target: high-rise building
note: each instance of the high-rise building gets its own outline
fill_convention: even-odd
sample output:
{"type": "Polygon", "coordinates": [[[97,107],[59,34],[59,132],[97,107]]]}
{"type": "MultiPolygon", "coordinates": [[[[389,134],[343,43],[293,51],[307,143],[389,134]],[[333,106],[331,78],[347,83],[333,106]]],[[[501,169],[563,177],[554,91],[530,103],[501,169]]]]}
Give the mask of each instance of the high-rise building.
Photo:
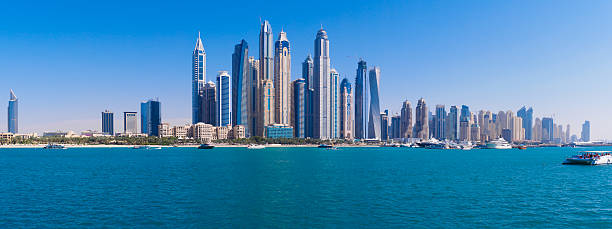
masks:
{"type": "Polygon", "coordinates": [[[314,95],[314,83],[313,68],[314,64],[310,54],[308,56],[302,64],[302,75],[306,82],[306,100],[305,123],[305,137],[314,137],[314,105],[313,97],[314,95]]]}
{"type": "Polygon", "coordinates": [[[335,69],[331,69],[330,72],[330,119],[330,138],[339,138],[339,99],[339,73],[335,69]]]}
{"type": "Polygon", "coordinates": [[[518,111],[517,112],[517,116],[522,118],[523,123],[523,127],[525,131],[525,140],[531,140],[533,139],[532,135],[533,117],[533,110],[531,107],[528,109],[524,106],[518,111]]]}
{"type": "Polygon", "coordinates": [[[446,127],[445,128],[446,138],[450,140],[457,140],[459,135],[458,136],[459,118],[459,113],[457,106],[451,106],[445,122],[446,127]]]}
{"type": "Polygon", "coordinates": [[[391,117],[391,122],[390,126],[389,137],[393,139],[400,138],[401,138],[401,116],[397,115],[391,117]]]}
{"type": "MultiPolygon", "coordinates": [[[[210,81],[205,84],[202,94],[202,100],[201,98],[202,103],[201,107],[202,107],[202,122],[208,124],[217,125],[217,118],[218,114],[217,112],[218,108],[217,103],[218,105],[217,96],[217,88],[215,82],[210,81]]],[[[228,109],[229,111],[229,106],[228,109]]]]}
{"type": "MultiPolygon", "coordinates": [[[[246,111],[246,108],[248,104],[248,96],[240,96],[241,98],[237,100],[229,97],[234,95],[233,91],[230,93],[230,88],[238,90],[240,90],[240,94],[245,95],[248,93],[248,87],[245,85],[235,88],[230,87],[230,76],[227,71],[220,71],[217,76],[216,81],[216,100],[215,109],[216,117],[215,124],[216,126],[239,125],[244,125],[247,123],[232,124],[232,120],[234,115],[230,112],[230,108],[233,111],[244,112],[244,116],[237,117],[240,119],[248,114],[246,111]],[[233,102],[241,102],[241,105],[237,107],[233,106],[233,102]],[[235,111],[234,108],[238,108],[235,111]]],[[[241,84],[243,84],[245,80],[243,79],[236,80],[241,84]]],[[[243,77],[243,74],[239,74],[239,77],[243,77]]]]}
{"type": "Polygon", "coordinates": [[[202,110],[201,105],[201,93],[203,89],[206,78],[206,54],[204,50],[202,41],[200,37],[200,33],[199,32],[195,47],[192,54],[192,122],[193,124],[197,123],[201,121],[201,114],[202,110]]]}
{"type": "Polygon", "coordinates": [[[369,109],[370,107],[368,126],[368,139],[375,139],[380,140],[381,138],[380,107],[379,87],[380,85],[380,68],[376,66],[369,71],[369,82],[370,102],[369,109]]]}
{"type": "Polygon", "coordinates": [[[150,136],[159,136],[159,126],[161,123],[161,105],[159,101],[153,100],[149,100],[141,103],[141,132],[150,136]]]}
{"type": "Polygon", "coordinates": [[[274,77],[273,59],[274,55],[273,36],[271,25],[266,19],[262,24],[260,32],[259,43],[259,50],[260,66],[259,70],[261,83],[260,92],[260,96],[262,100],[260,104],[260,123],[263,133],[263,127],[274,124],[275,120],[274,115],[274,107],[275,101],[273,77],[274,77]]]}
{"type": "MultiPolygon", "coordinates": [[[[226,84],[226,82],[218,80],[216,85],[218,94],[217,100],[219,109],[217,113],[218,118],[217,125],[222,126],[226,126],[230,123],[232,126],[239,125],[243,125],[248,133],[250,128],[249,123],[249,107],[250,103],[249,90],[252,89],[250,84],[249,73],[250,68],[248,56],[248,44],[245,40],[241,40],[241,42],[234,47],[234,51],[232,55],[232,65],[231,88],[228,80],[226,84]],[[231,94],[231,102],[229,97],[231,94]]],[[[220,72],[217,78],[221,77],[221,79],[229,79],[227,72],[220,72]]]]}
{"type": "Polygon", "coordinates": [[[442,140],[446,138],[445,129],[446,110],[444,105],[436,105],[436,113],[435,117],[436,117],[434,125],[435,125],[435,134],[436,132],[435,138],[442,140]]]}
{"type": "Polygon", "coordinates": [[[382,113],[380,113],[380,140],[384,141],[388,141],[389,139],[389,121],[388,110],[384,110],[386,111],[382,113]]]}
{"type": "Polygon", "coordinates": [[[471,141],[471,129],[470,131],[471,123],[470,124],[471,117],[471,113],[468,106],[462,104],[461,111],[459,122],[459,129],[460,127],[459,134],[459,140],[464,141],[471,141]]]}
{"type": "Polygon", "coordinates": [[[102,111],[102,133],[103,133],[107,135],[114,135],[114,113],[111,112],[107,110],[106,109],[103,113],[102,111]]]}
{"type": "Polygon", "coordinates": [[[359,60],[358,64],[355,81],[355,94],[354,98],[355,102],[355,119],[354,117],[355,122],[354,135],[356,139],[366,139],[367,129],[368,101],[368,95],[367,65],[364,60],[359,60]]]}
{"type": "Polygon", "coordinates": [[[339,116],[339,120],[340,138],[345,139],[354,139],[353,132],[353,124],[352,101],[352,90],[351,85],[347,78],[344,78],[340,85],[340,89],[339,116]]]}
{"type": "Polygon", "coordinates": [[[260,65],[259,61],[253,57],[249,57],[249,81],[250,89],[248,97],[249,98],[249,125],[244,127],[245,129],[245,136],[249,137],[252,136],[263,136],[263,127],[260,120],[261,114],[261,110],[262,106],[261,104],[262,100],[260,92],[261,83],[259,69],[260,65]]]}
{"type": "Polygon", "coordinates": [[[428,139],[429,137],[429,127],[428,112],[426,104],[424,99],[422,98],[418,100],[417,106],[415,112],[415,123],[413,133],[415,138],[424,139],[428,139]]]}
{"type": "Polygon", "coordinates": [[[590,134],[590,120],[589,122],[588,120],[584,122],[582,126],[581,139],[581,141],[585,142],[589,142],[591,141],[590,134]]]}
{"type": "Polygon", "coordinates": [[[534,124],[532,132],[532,136],[533,140],[538,142],[542,141],[542,122],[540,118],[536,118],[534,124]]]}
{"type": "Polygon", "coordinates": [[[18,99],[14,93],[12,89],[11,88],[10,93],[8,105],[8,123],[7,128],[8,126],[8,132],[14,134],[18,133],[18,99]]]}
{"type": "Polygon", "coordinates": [[[325,139],[329,139],[331,136],[329,132],[330,130],[330,118],[331,114],[330,99],[330,68],[329,45],[329,40],[326,32],[324,29],[320,29],[317,34],[314,44],[313,79],[314,77],[314,94],[313,98],[314,106],[313,112],[314,126],[314,138],[325,139]]]}
{"type": "Polygon", "coordinates": [[[124,121],[123,126],[123,132],[127,134],[128,133],[137,133],[137,112],[123,112],[123,117],[124,121]]]}
{"type": "Polygon", "coordinates": [[[306,84],[306,80],[302,78],[294,81],[293,84],[293,91],[292,114],[293,118],[292,119],[294,134],[295,138],[306,138],[305,132],[306,104],[307,100],[306,96],[308,91],[306,84]]]}
{"type": "Polygon", "coordinates": [[[542,118],[542,130],[541,141],[545,143],[551,143],[554,139],[554,123],[552,118],[546,117],[544,118],[542,118]]]}
{"type": "Polygon", "coordinates": [[[401,118],[400,129],[400,134],[399,138],[411,138],[413,137],[412,130],[413,126],[412,125],[412,111],[410,102],[407,100],[405,101],[404,101],[402,106],[400,120],[401,118]]]}
{"type": "Polygon", "coordinates": [[[564,139],[566,143],[569,143],[570,141],[570,125],[568,124],[567,123],[565,135],[565,139],[564,139]]]}
{"type": "Polygon", "coordinates": [[[290,124],[291,114],[290,100],[291,96],[290,90],[291,70],[291,62],[290,43],[288,40],[285,32],[281,30],[278,39],[275,44],[274,67],[274,78],[275,102],[274,106],[275,118],[275,123],[279,124],[288,125],[290,124]]]}

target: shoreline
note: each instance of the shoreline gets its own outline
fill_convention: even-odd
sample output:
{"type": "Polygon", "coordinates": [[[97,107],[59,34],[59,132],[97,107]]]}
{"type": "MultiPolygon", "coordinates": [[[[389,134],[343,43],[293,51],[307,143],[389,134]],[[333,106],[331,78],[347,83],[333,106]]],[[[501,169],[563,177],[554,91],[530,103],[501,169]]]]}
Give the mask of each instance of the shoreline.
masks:
{"type": "MultiPolygon", "coordinates": [[[[144,145],[86,145],[64,144],[59,144],[69,148],[132,148],[136,146],[146,146],[144,145]]],[[[12,149],[43,148],[48,144],[12,144],[10,145],[0,145],[0,149],[12,149]]],[[[300,148],[304,147],[309,148],[315,148],[319,145],[294,145],[272,144],[268,144],[263,146],[267,148],[300,148]]],[[[200,144],[195,144],[193,145],[170,145],[172,146],[164,145],[146,145],[151,147],[172,148],[197,148],[200,144]]],[[[220,144],[212,144],[213,146],[221,148],[245,148],[250,145],[242,145],[220,144]]],[[[380,147],[377,145],[335,145],[338,147],[380,147]]]]}

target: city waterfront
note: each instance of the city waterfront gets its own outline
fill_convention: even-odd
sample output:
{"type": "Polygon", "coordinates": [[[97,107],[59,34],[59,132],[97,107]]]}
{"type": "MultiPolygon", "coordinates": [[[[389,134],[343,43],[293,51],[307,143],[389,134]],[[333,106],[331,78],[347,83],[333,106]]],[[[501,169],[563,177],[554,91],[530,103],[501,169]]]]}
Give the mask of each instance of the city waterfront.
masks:
{"type": "Polygon", "coordinates": [[[324,149],[279,147],[256,150],[241,148],[216,148],[212,150],[199,150],[192,148],[164,148],[160,150],[137,150],[126,148],[71,148],[64,150],[24,149],[0,149],[0,206],[0,226],[4,228],[39,227],[140,227],[252,228],[313,228],[330,227],[363,228],[416,227],[604,227],[612,223],[610,174],[612,166],[572,166],[560,165],[564,159],[582,150],[608,150],[612,147],[590,148],[530,148],[526,150],[435,150],[385,147],[324,149]]]}

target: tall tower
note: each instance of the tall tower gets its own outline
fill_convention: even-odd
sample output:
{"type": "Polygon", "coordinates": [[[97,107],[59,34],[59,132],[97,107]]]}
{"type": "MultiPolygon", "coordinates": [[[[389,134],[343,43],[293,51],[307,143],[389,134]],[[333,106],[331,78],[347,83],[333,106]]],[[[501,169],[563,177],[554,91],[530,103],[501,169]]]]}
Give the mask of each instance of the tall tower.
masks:
{"type": "MultiPolygon", "coordinates": [[[[242,40],[239,44],[235,45],[234,53],[232,55],[232,69],[231,102],[231,122],[232,126],[239,125],[243,125],[247,133],[249,129],[248,120],[249,109],[248,111],[249,96],[248,93],[250,88],[248,84],[249,78],[248,45],[246,41],[242,40]]],[[[228,85],[221,85],[217,82],[217,90],[220,94],[225,92],[223,87],[228,85]]],[[[224,114],[218,113],[219,118],[225,118],[224,114]]],[[[219,104],[230,105],[228,104],[224,104],[224,101],[218,100],[219,104]]],[[[221,126],[226,126],[221,123],[218,124],[221,126]]],[[[229,122],[229,116],[227,116],[228,120],[229,122]]]]}
{"type": "Polygon", "coordinates": [[[355,94],[354,98],[355,102],[355,119],[354,117],[355,122],[354,135],[356,139],[366,139],[367,124],[368,100],[367,72],[367,63],[363,60],[358,61],[358,67],[356,72],[355,85],[355,94]]]}
{"type": "Polygon", "coordinates": [[[129,133],[133,134],[137,133],[137,112],[123,112],[123,117],[124,121],[123,126],[123,132],[125,133],[129,133]]]}
{"type": "Polygon", "coordinates": [[[291,95],[289,91],[291,82],[291,64],[290,43],[288,40],[285,32],[281,30],[278,39],[275,44],[274,67],[274,79],[275,103],[274,107],[275,117],[275,123],[280,124],[289,125],[291,117],[291,112],[290,101],[291,95]]]}
{"type": "Polygon", "coordinates": [[[589,122],[588,120],[584,122],[582,126],[581,139],[581,141],[586,142],[590,142],[590,120],[589,122]]]}
{"type": "MultiPolygon", "coordinates": [[[[464,141],[470,141],[470,127],[471,123],[470,122],[471,118],[471,114],[468,106],[464,105],[462,105],[461,110],[459,121],[459,140],[464,141]]],[[[498,117],[500,116],[499,114],[497,119],[501,119],[502,117],[498,117]]]]}
{"type": "Polygon", "coordinates": [[[330,68],[329,45],[329,40],[326,31],[321,28],[318,32],[314,44],[314,59],[313,66],[314,90],[313,103],[314,107],[313,112],[314,128],[314,138],[324,139],[328,139],[331,137],[330,133],[330,118],[331,114],[330,99],[330,68]]]}
{"type": "Polygon", "coordinates": [[[313,60],[309,54],[302,64],[302,76],[305,80],[306,86],[306,94],[305,92],[306,99],[305,118],[304,125],[305,125],[304,129],[304,133],[305,137],[314,137],[313,131],[314,127],[313,128],[314,116],[314,101],[313,103],[314,89],[313,64],[314,66],[313,60]]]}
{"type": "Polygon", "coordinates": [[[443,105],[436,105],[436,114],[435,116],[436,118],[434,122],[435,134],[435,138],[442,140],[446,138],[445,131],[445,123],[446,113],[445,106],[443,105]]]}
{"type": "Polygon", "coordinates": [[[347,78],[344,78],[340,85],[340,89],[339,118],[339,122],[340,138],[345,139],[354,139],[353,132],[353,125],[352,102],[352,92],[351,85],[347,78]]]}
{"type": "Polygon", "coordinates": [[[260,118],[262,127],[274,124],[274,102],[275,96],[274,96],[273,73],[273,35],[271,26],[266,19],[261,26],[259,41],[259,55],[260,60],[259,62],[260,66],[259,70],[261,83],[260,94],[262,101],[260,104],[261,108],[260,118]]]}
{"type": "Polygon", "coordinates": [[[18,99],[14,93],[12,89],[11,88],[10,93],[8,107],[8,132],[15,134],[18,133],[18,99]]]}
{"type": "Polygon", "coordinates": [[[445,132],[446,134],[446,138],[450,140],[457,140],[458,138],[458,132],[459,120],[458,107],[456,106],[451,106],[448,114],[447,119],[445,122],[446,128],[445,132]]]}
{"type": "Polygon", "coordinates": [[[250,99],[249,104],[249,126],[250,128],[248,132],[245,132],[246,136],[263,136],[263,127],[261,127],[261,119],[260,121],[261,113],[261,105],[262,99],[260,95],[261,89],[260,91],[261,83],[259,69],[260,65],[258,60],[253,57],[249,57],[248,61],[249,63],[249,83],[250,87],[249,96],[250,99]]]}
{"type": "Polygon", "coordinates": [[[141,132],[150,136],[159,136],[159,126],[161,123],[161,103],[158,101],[152,99],[141,103],[141,132]]]}
{"type": "Polygon", "coordinates": [[[413,138],[412,129],[413,128],[412,123],[412,111],[410,102],[407,100],[403,102],[403,104],[400,116],[400,138],[413,138]]]}
{"type": "Polygon", "coordinates": [[[380,67],[375,67],[369,71],[370,100],[370,107],[368,126],[368,139],[376,139],[380,140],[382,136],[381,135],[381,125],[379,89],[380,77],[380,67]]]}
{"type": "Polygon", "coordinates": [[[200,37],[200,33],[198,31],[198,36],[195,47],[192,54],[192,123],[194,124],[202,121],[201,95],[204,85],[206,78],[206,54],[204,50],[202,41],[200,37]]]}
{"type": "Polygon", "coordinates": [[[330,122],[330,138],[338,138],[339,136],[339,98],[339,73],[335,69],[331,69],[330,72],[330,118],[329,116],[330,122]]]}
{"type": "Polygon", "coordinates": [[[114,113],[113,113],[108,110],[104,110],[106,111],[102,112],[102,133],[106,134],[107,135],[114,135],[114,113]]]}
{"type": "Polygon", "coordinates": [[[293,95],[292,110],[294,133],[294,137],[299,138],[305,138],[305,120],[306,96],[307,90],[306,83],[305,79],[301,78],[293,81],[293,95]]]}
{"type": "MultiPolygon", "coordinates": [[[[230,92],[230,76],[227,71],[220,71],[217,76],[216,81],[216,98],[217,104],[215,104],[216,116],[215,126],[226,126],[232,124],[233,117],[231,117],[230,112],[230,108],[233,108],[233,100],[229,98],[235,94],[230,92]]],[[[242,97],[241,95],[242,100],[246,98],[246,96],[242,97]]],[[[232,88],[233,91],[236,88],[232,88]]],[[[237,123],[233,125],[238,125],[237,123]]]]}
{"type": "Polygon", "coordinates": [[[422,98],[418,101],[417,106],[415,112],[415,121],[414,130],[413,132],[416,138],[424,139],[428,139],[429,137],[429,129],[428,110],[424,99],[422,98]]]}

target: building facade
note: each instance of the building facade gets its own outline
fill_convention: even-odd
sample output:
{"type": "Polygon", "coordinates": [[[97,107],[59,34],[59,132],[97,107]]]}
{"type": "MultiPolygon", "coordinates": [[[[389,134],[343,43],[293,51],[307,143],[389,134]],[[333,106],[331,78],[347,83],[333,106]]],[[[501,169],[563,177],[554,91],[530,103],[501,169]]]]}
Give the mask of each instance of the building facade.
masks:
{"type": "Polygon", "coordinates": [[[528,109],[524,106],[517,112],[517,116],[522,118],[522,124],[525,131],[525,135],[524,139],[527,140],[533,140],[532,128],[533,126],[533,110],[531,107],[528,109]]]}
{"type": "Polygon", "coordinates": [[[445,129],[446,139],[453,140],[453,141],[458,140],[459,134],[458,136],[459,124],[459,114],[458,107],[456,106],[451,106],[445,122],[446,127],[445,129]]]}
{"type": "Polygon", "coordinates": [[[429,124],[428,115],[429,113],[424,99],[422,97],[418,102],[415,111],[415,123],[413,132],[415,138],[424,139],[428,139],[429,137],[429,124]]]}
{"type": "Polygon", "coordinates": [[[202,122],[208,124],[217,125],[217,117],[218,115],[217,110],[218,106],[217,95],[217,88],[215,82],[210,81],[205,84],[201,98],[202,103],[201,107],[202,107],[202,122]]]}
{"type": "Polygon", "coordinates": [[[353,132],[353,127],[352,98],[352,90],[351,85],[347,78],[344,78],[340,84],[340,88],[339,115],[339,137],[343,139],[354,139],[353,132]]]}
{"type": "Polygon", "coordinates": [[[382,136],[381,137],[380,108],[379,86],[380,80],[380,67],[373,67],[369,72],[369,79],[368,84],[369,82],[370,103],[369,107],[370,111],[369,113],[368,128],[368,139],[375,139],[380,140],[382,136]]]}
{"type": "Polygon", "coordinates": [[[14,90],[10,90],[10,94],[8,104],[8,123],[7,125],[9,134],[10,133],[17,134],[18,132],[18,99],[13,91],[14,90]]]}
{"type": "Polygon", "coordinates": [[[363,60],[359,60],[357,68],[355,82],[355,92],[354,99],[355,103],[354,120],[355,120],[354,127],[354,135],[356,139],[365,139],[367,134],[367,129],[368,105],[368,92],[367,67],[367,63],[363,60]]]}
{"type": "Polygon", "coordinates": [[[138,133],[137,128],[137,112],[123,112],[123,121],[124,119],[123,128],[123,132],[127,134],[134,134],[138,133]]]}
{"type": "Polygon", "coordinates": [[[201,38],[199,32],[195,47],[192,53],[192,122],[193,124],[197,123],[201,121],[201,116],[201,93],[203,89],[206,78],[206,55],[201,38]]]}
{"type": "Polygon", "coordinates": [[[159,136],[159,126],[161,123],[161,102],[154,100],[150,100],[141,103],[141,132],[150,136],[159,136]]]}
{"type": "Polygon", "coordinates": [[[314,92],[314,79],[313,72],[314,64],[313,60],[309,54],[302,64],[302,75],[305,80],[306,86],[306,95],[305,93],[306,98],[305,121],[305,137],[310,137],[310,138],[314,137],[314,104],[313,100],[314,92]]]}
{"type": "MultiPolygon", "coordinates": [[[[228,85],[221,84],[217,81],[217,90],[219,95],[220,95],[218,99],[219,105],[227,106],[231,104],[231,114],[228,106],[227,112],[223,113],[217,112],[219,117],[218,126],[225,126],[229,124],[234,125],[241,125],[248,126],[249,104],[250,99],[249,95],[249,91],[251,88],[249,77],[249,68],[250,70],[248,55],[248,44],[245,40],[241,40],[241,42],[234,47],[234,52],[232,55],[232,72],[231,87],[228,85]],[[222,100],[222,98],[226,93],[231,96],[231,102],[222,100]],[[231,89],[231,95],[229,91],[224,91],[224,86],[228,86],[227,89],[231,89]]],[[[226,71],[224,75],[228,75],[226,71]]]]}
{"type": "Polygon", "coordinates": [[[400,120],[400,134],[399,138],[402,138],[406,139],[414,137],[413,136],[412,131],[413,127],[412,122],[412,112],[411,103],[407,100],[405,101],[404,101],[401,109],[400,120]]]}
{"type": "Polygon", "coordinates": [[[103,113],[102,111],[102,133],[103,133],[107,135],[114,135],[114,113],[111,112],[107,110],[106,109],[103,113]]]}
{"type": "Polygon", "coordinates": [[[290,91],[291,81],[291,60],[290,43],[288,40],[285,32],[281,30],[278,39],[275,44],[274,67],[274,83],[275,99],[274,103],[275,123],[280,124],[289,125],[291,117],[291,108],[290,104],[291,95],[290,91]]]}
{"type": "Polygon", "coordinates": [[[330,72],[330,118],[329,116],[330,124],[330,138],[337,139],[340,135],[339,131],[340,127],[339,118],[339,82],[340,84],[339,77],[339,73],[335,69],[331,69],[330,72]]]}
{"type": "Polygon", "coordinates": [[[331,114],[330,99],[330,72],[329,41],[327,33],[324,29],[320,29],[317,33],[314,45],[313,75],[314,81],[313,112],[313,137],[320,139],[328,139],[331,137],[330,132],[330,118],[331,114]]]}
{"type": "Polygon", "coordinates": [[[306,79],[298,79],[293,82],[293,92],[292,113],[293,119],[292,117],[292,122],[294,129],[294,137],[299,138],[305,138],[306,134],[305,130],[306,126],[305,122],[306,116],[306,104],[307,100],[306,96],[308,90],[306,86],[306,79]]]}
{"type": "MultiPolygon", "coordinates": [[[[232,125],[232,119],[234,115],[229,110],[235,108],[232,103],[234,99],[229,97],[235,95],[230,91],[236,88],[231,89],[230,84],[230,76],[227,71],[220,71],[217,76],[216,83],[216,99],[215,111],[216,115],[215,124],[217,126],[223,126],[232,125]]],[[[242,102],[240,100],[246,100],[249,98],[246,96],[241,96],[241,98],[238,102],[242,102]]],[[[244,106],[241,105],[238,109],[239,113],[244,106]]],[[[241,92],[247,92],[246,88],[241,92]]],[[[244,81],[244,78],[239,81],[244,81]]]]}
{"type": "Polygon", "coordinates": [[[584,122],[582,126],[581,139],[581,141],[585,142],[589,142],[591,141],[590,134],[590,120],[589,122],[588,120],[584,122]]]}
{"type": "Polygon", "coordinates": [[[442,140],[446,138],[445,129],[446,110],[444,105],[436,105],[436,114],[435,116],[436,118],[434,122],[435,128],[435,138],[438,139],[442,140]]]}

